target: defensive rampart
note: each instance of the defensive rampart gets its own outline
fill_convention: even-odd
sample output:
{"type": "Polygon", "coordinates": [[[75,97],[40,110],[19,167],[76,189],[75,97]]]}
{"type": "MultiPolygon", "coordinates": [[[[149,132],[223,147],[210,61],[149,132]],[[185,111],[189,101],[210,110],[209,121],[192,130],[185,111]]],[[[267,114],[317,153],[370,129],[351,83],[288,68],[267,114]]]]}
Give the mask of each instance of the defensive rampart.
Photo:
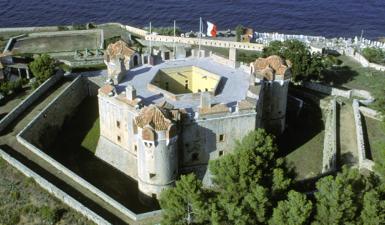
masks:
{"type": "Polygon", "coordinates": [[[18,117],[29,107],[33,104],[49,89],[54,85],[63,77],[63,73],[59,71],[53,76],[47,80],[42,84],[25,99],[10,112],[0,121],[0,132],[1,132],[18,117]]]}
{"type": "Polygon", "coordinates": [[[33,178],[36,183],[51,194],[69,206],[97,224],[100,225],[107,225],[111,224],[91,210],[75,199],[42,177],[24,165],[1,149],[0,150],[0,156],[11,165],[17,169],[26,176],[33,178]]]}
{"type": "Polygon", "coordinates": [[[335,171],[336,170],[337,154],[337,130],[336,126],[337,118],[337,104],[335,99],[330,100],[330,105],[328,109],[326,117],[325,130],[325,134],[323,150],[323,160],[322,173],[326,173],[335,171]]]}

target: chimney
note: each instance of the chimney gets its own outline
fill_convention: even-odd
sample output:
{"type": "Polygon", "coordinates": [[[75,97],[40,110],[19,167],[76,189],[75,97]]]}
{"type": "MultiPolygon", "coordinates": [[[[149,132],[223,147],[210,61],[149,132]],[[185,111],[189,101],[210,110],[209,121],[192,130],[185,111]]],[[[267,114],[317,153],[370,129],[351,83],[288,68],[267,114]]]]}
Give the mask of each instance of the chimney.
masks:
{"type": "Polygon", "coordinates": [[[133,100],[136,98],[136,90],[132,85],[128,84],[126,88],[125,87],[126,95],[127,99],[132,101],[133,100]]]}
{"type": "Polygon", "coordinates": [[[209,92],[203,92],[201,93],[200,108],[204,109],[202,108],[211,108],[211,97],[209,92]]]}

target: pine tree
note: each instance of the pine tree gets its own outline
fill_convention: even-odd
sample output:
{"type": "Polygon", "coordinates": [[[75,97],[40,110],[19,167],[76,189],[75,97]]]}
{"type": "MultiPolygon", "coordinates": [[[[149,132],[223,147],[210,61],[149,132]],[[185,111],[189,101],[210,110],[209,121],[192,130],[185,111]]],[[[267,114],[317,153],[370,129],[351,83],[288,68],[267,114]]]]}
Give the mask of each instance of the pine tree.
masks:
{"type": "Polygon", "coordinates": [[[312,210],[312,201],[307,200],[306,196],[300,193],[294,191],[290,191],[288,195],[288,199],[283,201],[278,202],[278,206],[274,209],[272,217],[269,221],[269,225],[304,225],[309,223],[310,217],[312,210]]]}
{"type": "MultiPolygon", "coordinates": [[[[363,208],[361,214],[361,220],[363,224],[368,225],[376,225],[385,224],[385,194],[384,190],[380,191],[375,189],[368,192],[364,195],[363,206],[363,208]]],[[[383,184],[383,190],[384,188],[385,184],[384,186],[383,184]]]]}
{"type": "Polygon", "coordinates": [[[165,225],[173,224],[178,225],[202,223],[208,220],[208,212],[206,203],[206,199],[202,190],[202,182],[196,178],[195,174],[191,174],[187,175],[182,175],[180,180],[176,182],[176,188],[167,189],[161,193],[160,200],[160,204],[163,211],[163,217],[161,223],[165,225]]]}

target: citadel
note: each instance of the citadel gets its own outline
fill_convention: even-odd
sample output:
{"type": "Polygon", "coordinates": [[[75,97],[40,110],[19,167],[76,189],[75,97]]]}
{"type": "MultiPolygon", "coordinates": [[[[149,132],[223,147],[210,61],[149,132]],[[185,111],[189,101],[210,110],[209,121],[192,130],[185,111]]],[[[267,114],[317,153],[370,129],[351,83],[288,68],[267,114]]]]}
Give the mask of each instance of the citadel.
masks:
{"type": "Polygon", "coordinates": [[[100,120],[100,137],[95,155],[138,181],[139,189],[147,198],[158,198],[162,190],[173,185],[180,174],[194,172],[203,180],[204,185],[210,185],[210,175],[207,166],[208,162],[230,152],[235,145],[235,141],[242,138],[249,132],[258,128],[262,128],[279,135],[285,128],[285,122],[288,86],[291,75],[290,64],[277,56],[271,56],[267,58],[259,58],[248,66],[235,68],[231,59],[222,58],[203,50],[193,49],[172,49],[162,46],[154,50],[154,54],[139,54],[121,40],[108,46],[105,57],[108,73],[107,83],[98,90],[98,100],[100,120]]]}

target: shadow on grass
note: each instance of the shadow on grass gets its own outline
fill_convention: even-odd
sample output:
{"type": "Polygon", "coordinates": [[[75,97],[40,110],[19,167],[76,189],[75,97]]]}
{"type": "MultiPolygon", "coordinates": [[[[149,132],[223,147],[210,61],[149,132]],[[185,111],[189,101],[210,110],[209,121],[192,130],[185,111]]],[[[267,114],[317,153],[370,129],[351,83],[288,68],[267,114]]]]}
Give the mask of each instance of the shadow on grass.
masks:
{"type": "Polygon", "coordinates": [[[324,72],[324,81],[334,86],[341,86],[353,80],[354,80],[355,77],[359,75],[358,73],[349,66],[344,65],[346,66],[333,66],[332,68],[328,69],[324,72]]]}
{"type": "Polygon", "coordinates": [[[302,109],[298,115],[296,114],[297,110],[290,110],[290,104],[287,114],[286,121],[287,127],[282,135],[278,136],[277,139],[278,146],[282,157],[286,156],[303,145],[309,141],[314,137],[324,130],[324,124],[322,118],[322,114],[321,110],[319,106],[309,101],[305,101],[304,105],[302,109]]]}
{"type": "Polygon", "coordinates": [[[58,138],[53,145],[45,148],[45,151],[52,157],[74,172],[129,209],[136,213],[142,213],[159,209],[159,205],[146,206],[139,201],[139,193],[137,181],[123,173],[96,157],[91,150],[82,146],[82,142],[98,117],[97,97],[87,97],[80,105],[73,117],[66,122],[59,133],[58,138]]]}
{"type": "Polygon", "coordinates": [[[44,169],[40,166],[15,150],[7,145],[0,145],[0,148],[27,167],[35,172],[63,191],[68,194],[87,207],[113,224],[126,225],[126,223],[104,208],[85,195],[63,181],[55,175],[48,171],[44,169]]]}

